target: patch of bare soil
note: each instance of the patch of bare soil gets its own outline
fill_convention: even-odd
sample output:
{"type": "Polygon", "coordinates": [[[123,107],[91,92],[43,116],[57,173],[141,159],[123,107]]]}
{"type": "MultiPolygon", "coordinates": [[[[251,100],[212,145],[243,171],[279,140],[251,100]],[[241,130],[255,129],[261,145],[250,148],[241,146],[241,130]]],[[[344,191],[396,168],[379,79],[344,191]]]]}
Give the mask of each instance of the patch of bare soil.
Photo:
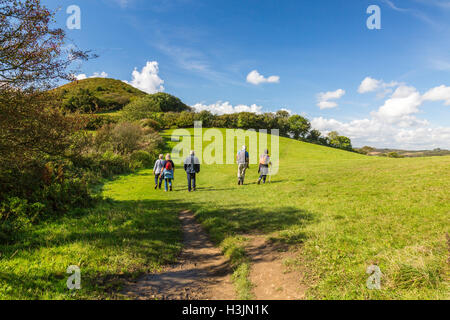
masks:
{"type": "Polygon", "coordinates": [[[251,265],[250,280],[254,286],[253,290],[253,294],[256,300],[300,300],[305,298],[306,286],[301,284],[302,276],[301,272],[293,270],[289,267],[289,263],[294,261],[296,257],[296,250],[282,245],[273,243],[269,241],[263,236],[249,236],[250,239],[246,249],[247,254],[251,260],[251,265]]]}
{"type": "Polygon", "coordinates": [[[184,248],[177,264],[169,267],[161,273],[155,274],[148,274],[134,282],[129,283],[124,289],[122,293],[130,298],[142,300],[152,299],[165,300],[231,300],[235,299],[235,291],[231,279],[232,271],[227,261],[221,253],[220,249],[215,247],[199,224],[195,220],[193,214],[189,211],[182,211],[179,216],[182,223],[184,242],[184,248]]]}

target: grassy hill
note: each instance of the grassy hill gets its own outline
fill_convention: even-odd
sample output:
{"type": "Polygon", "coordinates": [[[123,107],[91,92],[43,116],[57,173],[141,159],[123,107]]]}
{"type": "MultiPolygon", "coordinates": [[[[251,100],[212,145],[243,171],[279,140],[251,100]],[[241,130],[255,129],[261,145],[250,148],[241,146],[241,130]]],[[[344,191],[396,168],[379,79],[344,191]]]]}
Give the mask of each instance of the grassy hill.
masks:
{"type": "Polygon", "coordinates": [[[97,107],[98,111],[118,110],[121,109],[132,100],[146,96],[146,93],[127,84],[122,81],[108,78],[89,78],[82,80],[78,80],[67,84],[55,89],[55,92],[61,95],[64,104],[69,104],[72,97],[77,97],[77,101],[72,102],[75,105],[89,104],[97,107]]]}
{"type": "MultiPolygon", "coordinates": [[[[194,193],[187,193],[185,174],[179,165],[175,172],[175,192],[169,193],[153,190],[152,170],[145,170],[107,182],[102,187],[102,194],[110,200],[86,211],[69,214],[63,218],[38,226],[29,234],[25,235],[23,243],[0,248],[2,255],[0,262],[0,298],[56,298],[60,299],[112,297],[120,286],[122,277],[160,269],[165,264],[174,260],[183,244],[177,215],[180,210],[189,209],[195,212],[196,216],[215,242],[231,259],[237,268],[235,280],[241,297],[251,297],[251,285],[244,285],[249,265],[242,257],[242,248],[248,235],[261,234],[273,240],[289,244],[301,250],[295,260],[286,262],[306,276],[303,281],[309,288],[306,297],[325,299],[448,299],[446,276],[448,251],[446,234],[449,230],[448,218],[450,197],[447,191],[450,180],[450,157],[416,158],[396,159],[366,156],[280,137],[280,171],[272,180],[272,184],[256,185],[257,166],[250,166],[245,187],[237,186],[236,165],[203,165],[198,179],[199,191],[194,193]],[[82,272],[82,289],[73,295],[65,288],[65,269],[72,264],[80,265],[82,272]],[[368,290],[366,268],[372,264],[378,264],[383,274],[380,290],[368,290]]],[[[170,141],[170,131],[165,133],[169,151],[175,142],[170,141]]]]}

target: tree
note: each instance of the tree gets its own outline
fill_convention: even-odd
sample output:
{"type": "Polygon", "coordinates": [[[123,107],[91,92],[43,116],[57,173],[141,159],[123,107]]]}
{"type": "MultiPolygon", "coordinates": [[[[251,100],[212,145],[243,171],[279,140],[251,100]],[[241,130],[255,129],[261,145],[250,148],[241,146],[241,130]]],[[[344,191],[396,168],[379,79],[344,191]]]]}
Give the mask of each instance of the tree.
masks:
{"type": "Polygon", "coordinates": [[[77,50],[64,51],[62,48],[66,43],[65,35],[62,29],[52,29],[49,24],[55,15],[42,5],[39,0],[0,0],[0,179],[1,185],[9,191],[14,187],[19,188],[16,179],[18,175],[25,175],[24,170],[39,170],[47,157],[64,157],[67,148],[71,142],[72,134],[84,125],[83,120],[75,115],[65,115],[60,110],[60,106],[54,95],[46,91],[53,83],[62,79],[72,79],[73,71],[68,70],[71,63],[77,59],[86,59],[90,57],[88,53],[77,50]]]}
{"type": "Polygon", "coordinates": [[[64,109],[74,112],[78,111],[83,112],[89,113],[91,112],[98,111],[99,105],[99,99],[92,94],[89,89],[80,88],[75,94],[70,96],[66,98],[63,104],[64,109]]]}
{"type": "Polygon", "coordinates": [[[213,124],[214,116],[211,112],[204,110],[199,113],[196,113],[194,116],[194,120],[197,121],[201,121],[203,127],[209,127],[213,124]]]}
{"type": "Polygon", "coordinates": [[[344,136],[340,136],[338,132],[334,131],[333,131],[328,134],[328,137],[329,145],[333,146],[333,147],[351,151],[353,150],[350,138],[344,136]]]}
{"type": "Polygon", "coordinates": [[[194,118],[195,114],[192,112],[182,111],[178,116],[177,122],[176,123],[177,127],[182,128],[194,127],[194,118]]]}
{"type": "Polygon", "coordinates": [[[290,118],[289,112],[288,112],[284,110],[278,110],[275,115],[275,119],[274,128],[275,128],[279,129],[280,135],[283,136],[288,136],[290,128],[289,121],[289,116],[290,118]]]}
{"type": "Polygon", "coordinates": [[[294,115],[289,118],[289,126],[290,132],[294,138],[295,139],[299,139],[300,137],[305,138],[307,134],[311,128],[311,125],[309,121],[303,117],[299,115],[294,115]]]}
{"type": "Polygon", "coordinates": [[[257,129],[259,128],[257,115],[255,113],[247,112],[242,112],[238,114],[238,120],[237,127],[243,129],[257,129]]]}
{"type": "Polygon", "coordinates": [[[352,151],[353,150],[352,145],[350,138],[343,136],[338,136],[338,143],[339,141],[338,147],[345,150],[352,151]]]}
{"type": "Polygon", "coordinates": [[[335,131],[330,131],[327,136],[329,140],[329,144],[332,146],[338,147],[339,145],[339,141],[338,139],[339,133],[335,131]]]}
{"type": "Polygon", "coordinates": [[[51,29],[50,24],[55,14],[40,4],[41,0],[0,0],[0,89],[11,88],[27,88],[47,85],[51,82],[62,79],[73,80],[73,73],[66,70],[74,60],[90,58],[88,52],[72,49],[64,51],[62,46],[66,40],[64,31],[60,29],[51,29]]]}
{"type": "Polygon", "coordinates": [[[307,140],[311,141],[312,142],[319,142],[319,140],[322,134],[321,133],[319,130],[314,129],[310,131],[307,136],[307,140]]]}

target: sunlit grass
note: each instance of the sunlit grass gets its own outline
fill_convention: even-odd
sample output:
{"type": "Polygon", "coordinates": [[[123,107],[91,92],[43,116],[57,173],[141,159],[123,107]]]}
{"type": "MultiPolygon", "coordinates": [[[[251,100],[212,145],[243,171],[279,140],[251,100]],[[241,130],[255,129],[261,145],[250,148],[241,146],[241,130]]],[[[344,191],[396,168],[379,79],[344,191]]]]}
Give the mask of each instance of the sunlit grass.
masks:
{"type": "Polygon", "coordinates": [[[24,236],[21,242],[11,246],[0,247],[0,298],[60,299],[114,297],[124,277],[159,269],[163,265],[174,260],[181,247],[181,232],[177,214],[184,209],[191,209],[217,245],[221,247],[236,268],[234,278],[240,298],[251,298],[251,284],[247,279],[249,263],[242,250],[245,235],[258,233],[300,248],[297,260],[290,262],[290,267],[305,274],[304,280],[309,287],[306,297],[325,299],[448,299],[448,249],[445,236],[449,229],[450,197],[448,191],[450,180],[450,157],[399,159],[375,158],[291,140],[280,137],[280,171],[272,180],[272,184],[257,185],[257,165],[251,166],[244,187],[237,186],[236,165],[204,165],[198,177],[198,192],[187,193],[185,172],[178,166],[175,172],[175,191],[170,193],[153,190],[153,176],[151,170],[143,170],[136,174],[121,177],[104,185],[103,195],[113,200],[100,203],[96,208],[76,213],[68,213],[64,218],[40,225],[24,236]],[[66,268],[74,263],[82,268],[83,289],[74,296],[65,288],[66,268]],[[381,291],[366,289],[366,268],[372,264],[378,264],[383,272],[381,291]]]}

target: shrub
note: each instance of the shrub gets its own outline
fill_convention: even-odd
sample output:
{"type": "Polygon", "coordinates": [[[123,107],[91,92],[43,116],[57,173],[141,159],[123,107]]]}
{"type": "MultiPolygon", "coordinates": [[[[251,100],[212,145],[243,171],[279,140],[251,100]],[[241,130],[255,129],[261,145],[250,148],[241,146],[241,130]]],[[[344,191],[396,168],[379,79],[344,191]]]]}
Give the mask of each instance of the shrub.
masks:
{"type": "Polygon", "coordinates": [[[142,150],[141,150],[134,152],[130,157],[131,163],[136,165],[136,167],[141,167],[148,168],[152,166],[154,158],[149,152],[142,150]]]}
{"type": "Polygon", "coordinates": [[[88,121],[85,128],[87,130],[97,130],[108,124],[114,124],[118,122],[114,117],[103,115],[89,115],[88,117],[88,121]]]}
{"type": "Polygon", "coordinates": [[[173,96],[169,94],[160,92],[160,93],[151,94],[135,100],[131,102],[123,108],[122,115],[125,120],[132,121],[150,118],[153,113],[162,112],[176,112],[187,111],[191,108],[184,104],[180,99],[173,96]]]}
{"type": "Polygon", "coordinates": [[[9,240],[13,240],[15,235],[19,232],[25,230],[32,225],[42,213],[45,206],[41,203],[37,202],[30,205],[27,200],[16,197],[9,197],[0,203],[0,244],[9,240]]]}
{"type": "Polygon", "coordinates": [[[101,172],[103,177],[110,177],[114,175],[119,174],[130,172],[130,164],[129,159],[110,151],[106,151],[108,152],[103,153],[100,158],[98,163],[100,172],[101,172]]]}
{"type": "Polygon", "coordinates": [[[122,154],[130,154],[135,151],[140,149],[140,147],[144,133],[141,127],[137,124],[127,122],[123,122],[115,126],[111,133],[112,144],[115,152],[122,154]]]}
{"type": "Polygon", "coordinates": [[[79,178],[72,178],[72,179],[54,183],[45,186],[35,191],[31,197],[35,201],[41,202],[45,207],[45,215],[48,217],[66,213],[72,208],[88,206],[92,200],[89,194],[86,182],[79,178]]]}
{"type": "Polygon", "coordinates": [[[143,119],[138,123],[144,128],[150,128],[156,131],[160,130],[161,128],[161,127],[160,123],[153,119],[143,119]]]}

